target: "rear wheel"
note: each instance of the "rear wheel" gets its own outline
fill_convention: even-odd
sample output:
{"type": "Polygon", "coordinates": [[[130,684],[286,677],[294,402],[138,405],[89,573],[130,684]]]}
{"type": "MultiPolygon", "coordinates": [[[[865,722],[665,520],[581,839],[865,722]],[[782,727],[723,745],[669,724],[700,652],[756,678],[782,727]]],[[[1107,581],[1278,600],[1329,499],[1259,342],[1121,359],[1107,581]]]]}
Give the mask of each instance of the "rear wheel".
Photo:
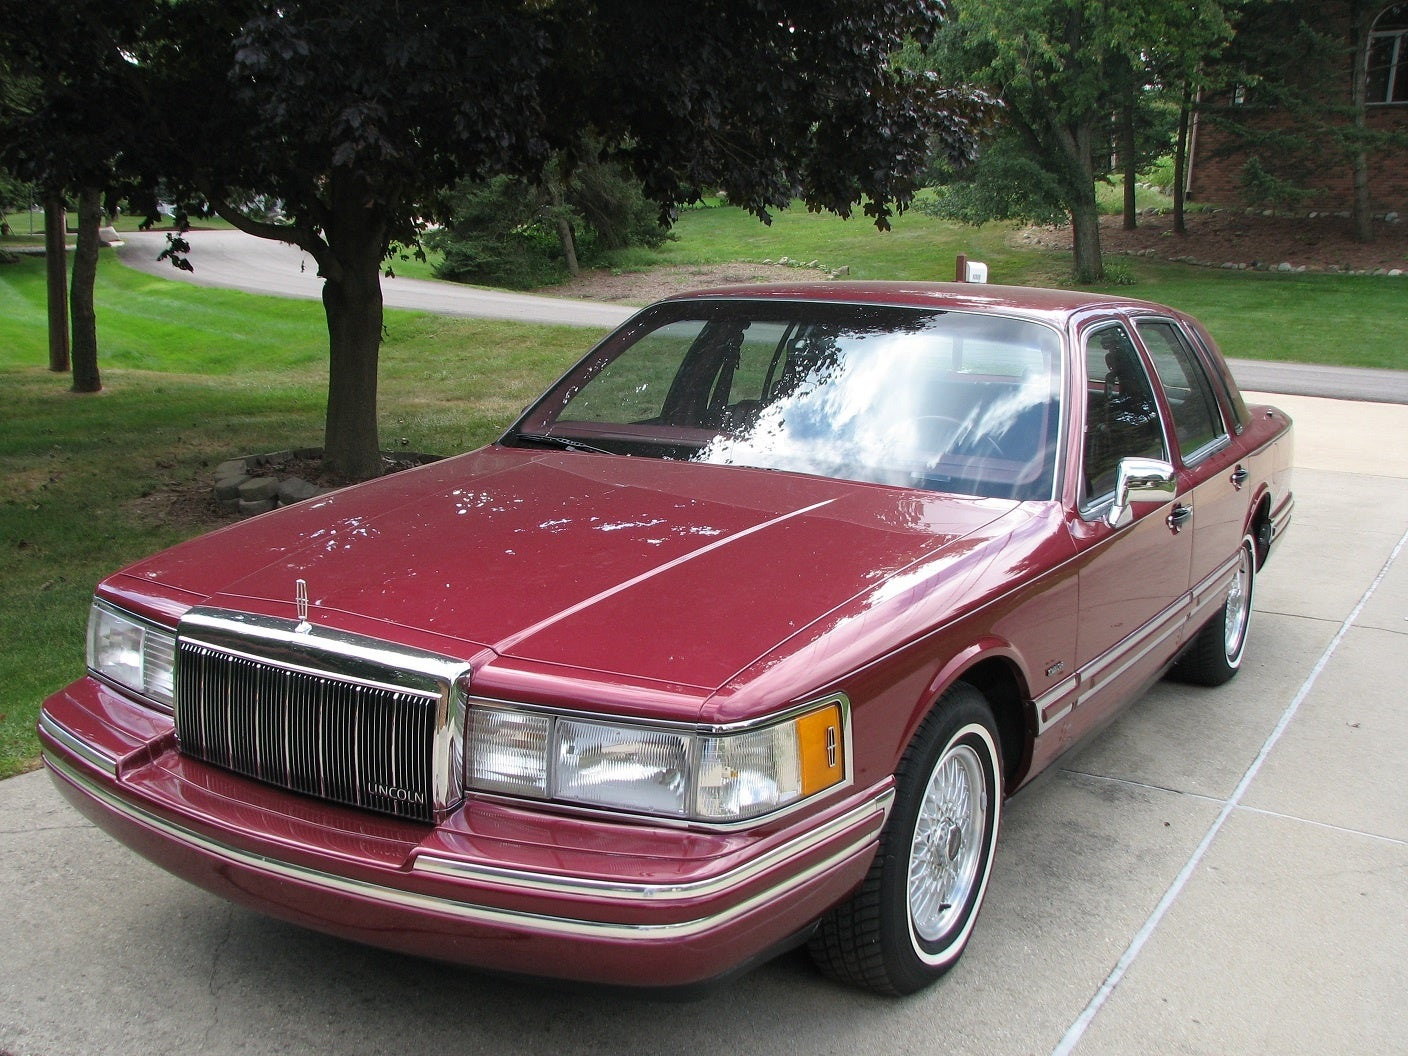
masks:
{"type": "Polygon", "coordinates": [[[1199,632],[1172,670],[1173,676],[1181,681],[1208,686],[1222,685],[1235,676],[1241,665],[1249,632],[1256,567],[1256,548],[1254,540],[1249,534],[1243,538],[1239,551],[1237,569],[1221,609],[1199,632]]]}
{"type": "Polygon", "coordinates": [[[808,949],[820,968],[837,979],[883,993],[908,994],[928,985],[956,962],[965,947],[977,917],[989,877],[1001,808],[1002,777],[996,725],[984,697],[971,686],[960,684],[947,691],[921,725],[896,771],[896,800],[870,872],[858,892],[821,921],[808,949]]]}

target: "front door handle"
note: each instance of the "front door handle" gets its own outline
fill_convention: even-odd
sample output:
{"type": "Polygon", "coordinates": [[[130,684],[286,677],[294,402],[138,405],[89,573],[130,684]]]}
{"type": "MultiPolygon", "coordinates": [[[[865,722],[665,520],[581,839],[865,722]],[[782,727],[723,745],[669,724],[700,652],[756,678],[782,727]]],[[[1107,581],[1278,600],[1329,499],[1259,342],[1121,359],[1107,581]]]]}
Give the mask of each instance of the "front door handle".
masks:
{"type": "Polygon", "coordinates": [[[1180,532],[1182,528],[1193,516],[1193,508],[1189,506],[1177,505],[1166,519],[1167,526],[1176,534],[1180,532]]]}

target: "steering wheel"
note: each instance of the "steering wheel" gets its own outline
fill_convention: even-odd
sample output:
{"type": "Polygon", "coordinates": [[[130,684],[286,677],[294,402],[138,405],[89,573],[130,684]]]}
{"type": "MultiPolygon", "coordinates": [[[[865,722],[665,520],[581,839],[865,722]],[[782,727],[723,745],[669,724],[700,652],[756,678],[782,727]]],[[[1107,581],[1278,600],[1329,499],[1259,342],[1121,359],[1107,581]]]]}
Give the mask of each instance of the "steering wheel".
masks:
{"type": "Polygon", "coordinates": [[[974,435],[965,423],[949,416],[939,415],[922,415],[914,419],[923,441],[922,446],[931,451],[1004,458],[1002,446],[987,432],[974,435]],[[942,438],[942,442],[930,444],[926,441],[930,436],[942,438]]]}

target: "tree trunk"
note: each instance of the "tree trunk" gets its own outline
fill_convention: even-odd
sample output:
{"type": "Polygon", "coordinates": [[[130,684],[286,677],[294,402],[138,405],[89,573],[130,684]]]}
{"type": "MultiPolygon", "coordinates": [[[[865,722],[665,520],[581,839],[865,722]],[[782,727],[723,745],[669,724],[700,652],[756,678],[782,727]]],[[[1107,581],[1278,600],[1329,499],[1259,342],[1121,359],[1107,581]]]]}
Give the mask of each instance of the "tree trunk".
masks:
{"type": "Polygon", "coordinates": [[[102,189],[97,187],[84,187],[79,189],[77,234],[70,301],[73,342],[72,346],[73,392],[90,393],[101,391],[102,385],[99,371],[94,292],[99,251],[99,232],[102,214],[102,189]]]}
{"type": "Polygon", "coordinates": [[[276,224],[253,219],[218,198],[213,203],[219,215],[238,229],[255,236],[298,246],[315,258],[324,284],[322,297],[329,334],[329,369],[323,464],[328,473],[353,481],[377,477],[382,469],[377,416],[378,362],[383,330],[381,267],[388,245],[385,212],[373,204],[363,181],[342,171],[326,182],[327,199],[320,226],[276,224]]]}
{"type": "Polygon", "coordinates": [[[378,362],[383,323],[383,302],[380,280],[381,254],[363,253],[350,260],[344,257],[338,275],[327,277],[322,295],[329,332],[329,386],[325,428],[324,465],[329,472],[358,481],[380,475],[381,465],[377,415],[378,362]]]}
{"type": "Polygon", "coordinates": [[[1353,222],[1356,241],[1363,243],[1372,242],[1374,237],[1369,175],[1369,156],[1365,145],[1367,132],[1367,61],[1368,43],[1374,15],[1361,2],[1353,5],[1352,47],[1353,51],[1352,76],[1352,121],[1354,140],[1352,146],[1353,222]]]}
{"type": "Polygon", "coordinates": [[[1179,235],[1187,235],[1185,214],[1186,202],[1185,184],[1191,109],[1191,86],[1185,85],[1180,110],[1174,157],[1173,194],[1173,231],[1179,235]]]}
{"type": "Polygon", "coordinates": [[[44,197],[46,274],[47,287],[49,355],[49,370],[58,373],[67,373],[70,368],[70,336],[67,297],[66,213],[63,197],[56,193],[47,193],[44,197]]]}
{"type": "Polygon", "coordinates": [[[575,238],[564,196],[561,178],[549,167],[546,174],[546,182],[559,239],[561,250],[570,275],[575,278],[580,275],[580,266],[575,245],[575,238]]]}
{"type": "Polygon", "coordinates": [[[1136,153],[1135,118],[1135,100],[1127,97],[1121,108],[1120,133],[1120,141],[1121,165],[1124,178],[1123,229],[1127,231],[1135,230],[1137,226],[1136,184],[1138,163],[1136,153]]]}
{"type": "Polygon", "coordinates": [[[1073,233],[1074,275],[1077,283],[1084,284],[1099,282],[1104,278],[1102,254],[1100,244],[1099,210],[1096,202],[1092,183],[1087,194],[1080,200],[1072,203],[1071,217],[1073,233]]]}
{"type": "Polygon", "coordinates": [[[1070,213],[1073,235],[1074,277],[1077,283],[1086,284],[1102,281],[1104,277],[1100,240],[1099,210],[1094,187],[1095,179],[1092,151],[1097,122],[1088,120],[1063,128],[1056,126],[1064,164],[1062,178],[1064,196],[1070,213]]]}
{"type": "Polygon", "coordinates": [[[575,247],[575,241],[572,226],[567,217],[559,213],[557,223],[559,238],[565,262],[571,276],[576,277],[580,275],[581,270],[575,247]]]}

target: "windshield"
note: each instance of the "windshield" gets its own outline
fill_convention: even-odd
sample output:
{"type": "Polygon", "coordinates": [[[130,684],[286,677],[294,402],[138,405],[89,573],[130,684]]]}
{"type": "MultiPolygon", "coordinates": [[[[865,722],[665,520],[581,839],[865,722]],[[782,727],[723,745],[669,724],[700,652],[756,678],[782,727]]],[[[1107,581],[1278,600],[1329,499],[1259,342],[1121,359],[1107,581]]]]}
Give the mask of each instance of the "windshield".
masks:
{"type": "Polygon", "coordinates": [[[664,304],[629,323],[564,378],[504,439],[511,444],[548,444],[569,449],[778,470],[988,497],[1049,499],[1053,484],[1060,384],[1060,338],[1054,330],[1033,322],[997,316],[861,305],[741,300],[664,304]]]}

